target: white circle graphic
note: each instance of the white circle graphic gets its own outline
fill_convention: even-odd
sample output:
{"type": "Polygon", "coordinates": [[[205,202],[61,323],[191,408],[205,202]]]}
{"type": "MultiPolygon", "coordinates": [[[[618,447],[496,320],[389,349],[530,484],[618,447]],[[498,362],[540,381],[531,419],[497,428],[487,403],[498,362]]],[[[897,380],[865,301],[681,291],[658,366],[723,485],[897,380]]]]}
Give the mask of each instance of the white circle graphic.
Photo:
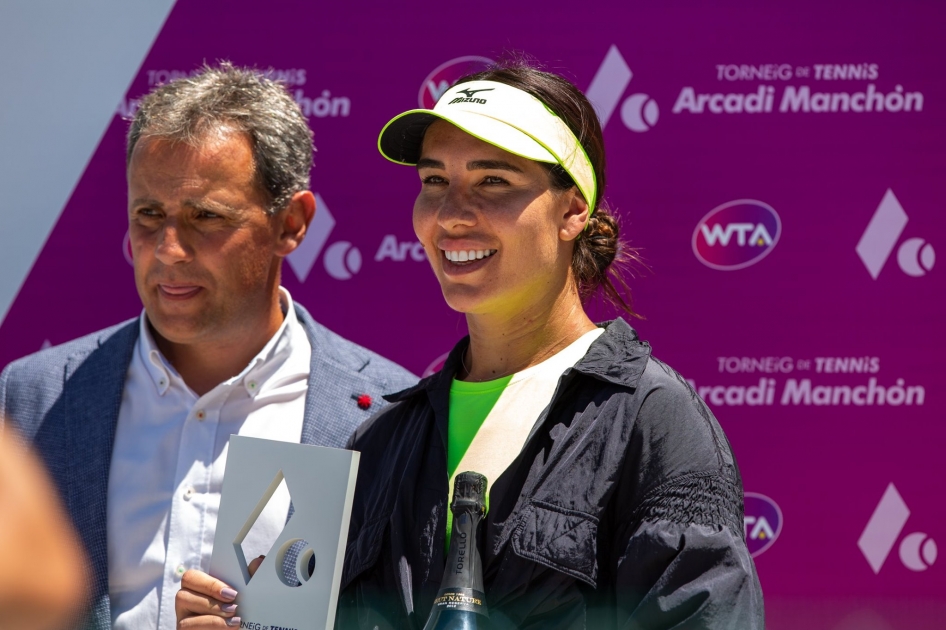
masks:
{"type": "Polygon", "coordinates": [[[935,541],[928,537],[926,533],[916,532],[905,537],[902,541],[899,550],[900,559],[906,567],[914,571],[924,571],[935,562],[937,554],[937,549],[935,541]]]}
{"type": "Polygon", "coordinates": [[[625,100],[621,108],[621,119],[628,128],[636,132],[645,132],[655,125],[659,117],[659,108],[656,102],[646,94],[639,93],[632,95],[625,100]]]}
{"type": "Polygon", "coordinates": [[[329,275],[338,280],[347,280],[359,272],[362,264],[362,259],[360,251],[349,242],[345,241],[340,241],[331,245],[325,252],[323,260],[326,271],[329,275]]]}
{"type": "Polygon", "coordinates": [[[919,277],[924,275],[931,270],[935,261],[935,252],[931,244],[926,243],[923,238],[912,238],[903,242],[897,252],[897,261],[903,272],[914,277],[919,277]]]}

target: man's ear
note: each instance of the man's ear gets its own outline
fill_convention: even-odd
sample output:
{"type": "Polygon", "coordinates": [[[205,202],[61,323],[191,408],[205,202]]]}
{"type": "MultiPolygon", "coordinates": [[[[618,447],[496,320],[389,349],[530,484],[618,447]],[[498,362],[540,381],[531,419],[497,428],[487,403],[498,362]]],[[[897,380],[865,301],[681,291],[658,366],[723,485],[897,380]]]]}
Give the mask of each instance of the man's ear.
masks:
{"type": "Polygon", "coordinates": [[[295,193],[285,208],[280,212],[279,221],[280,234],[277,249],[277,255],[283,257],[287,256],[299,246],[303,240],[316,211],[316,203],[314,195],[311,191],[306,190],[295,193]]]}
{"type": "Polygon", "coordinates": [[[563,194],[563,200],[567,204],[561,217],[560,232],[559,232],[561,240],[566,241],[574,241],[581,233],[589,221],[590,215],[588,205],[576,187],[573,187],[563,194]]]}

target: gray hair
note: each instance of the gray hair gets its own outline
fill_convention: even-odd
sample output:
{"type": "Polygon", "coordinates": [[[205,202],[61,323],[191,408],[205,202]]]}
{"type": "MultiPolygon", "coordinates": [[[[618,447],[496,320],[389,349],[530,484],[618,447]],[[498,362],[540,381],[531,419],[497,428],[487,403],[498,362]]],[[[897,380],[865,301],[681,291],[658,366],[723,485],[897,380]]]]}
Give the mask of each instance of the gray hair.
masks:
{"type": "Polygon", "coordinates": [[[128,132],[126,166],[130,163],[134,147],[141,138],[153,136],[196,146],[207,132],[223,127],[247,134],[252,143],[256,174],[259,184],[268,194],[271,201],[269,212],[273,213],[283,208],[296,192],[309,189],[313,150],[313,135],[300,109],[283,85],[254,70],[235,67],[227,61],[216,67],[205,66],[199,73],[161,85],[142,98],[128,132]]]}

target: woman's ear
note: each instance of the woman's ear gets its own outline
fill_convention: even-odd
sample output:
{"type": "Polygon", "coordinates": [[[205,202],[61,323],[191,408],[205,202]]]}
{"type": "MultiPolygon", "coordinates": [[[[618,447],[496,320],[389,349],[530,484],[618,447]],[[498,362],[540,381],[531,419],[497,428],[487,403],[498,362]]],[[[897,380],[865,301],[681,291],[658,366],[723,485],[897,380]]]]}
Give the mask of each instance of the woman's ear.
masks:
{"type": "Polygon", "coordinates": [[[560,238],[564,241],[572,241],[576,239],[585,228],[590,218],[590,213],[587,203],[579,192],[577,188],[573,186],[562,195],[562,202],[565,206],[563,214],[561,215],[560,238]]]}
{"type": "Polygon", "coordinates": [[[312,192],[307,190],[295,193],[279,218],[281,230],[276,254],[283,257],[287,256],[299,246],[303,240],[316,211],[316,201],[312,192]]]}

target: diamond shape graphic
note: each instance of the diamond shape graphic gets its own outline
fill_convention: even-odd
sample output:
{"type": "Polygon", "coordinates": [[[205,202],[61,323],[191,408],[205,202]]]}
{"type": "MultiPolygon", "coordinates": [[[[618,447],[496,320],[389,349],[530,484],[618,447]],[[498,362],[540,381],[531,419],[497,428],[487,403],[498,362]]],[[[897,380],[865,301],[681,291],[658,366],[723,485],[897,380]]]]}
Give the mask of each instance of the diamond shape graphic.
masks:
{"type": "Polygon", "coordinates": [[[331,211],[320,195],[316,192],[316,211],[312,222],[302,243],[287,257],[287,261],[300,282],[304,283],[329,237],[336,223],[331,211]]]}
{"type": "Polygon", "coordinates": [[[884,563],[905,525],[910,514],[910,510],[897,490],[894,484],[890,483],[887,488],[861,535],[857,544],[867,560],[875,574],[879,573],[884,563]]]}
{"type": "Polygon", "coordinates": [[[860,239],[855,250],[874,280],[876,280],[902,233],[908,221],[908,217],[891,189],[888,189],[860,239]]]}
{"type": "MultiPolygon", "coordinates": [[[[251,578],[248,568],[249,562],[258,555],[266,555],[270,549],[254,549],[251,553],[247,554],[248,549],[246,548],[245,541],[265,508],[279,489],[284,486],[288,489],[285,482],[283,473],[281,469],[275,476],[269,487],[265,490],[256,507],[249,515],[233,543],[234,548],[245,580],[248,584],[251,578]]],[[[269,542],[270,546],[275,539],[275,537],[269,542]]]]}
{"type": "Polygon", "coordinates": [[[595,109],[598,115],[602,129],[606,127],[633,75],[631,70],[616,45],[612,44],[586,92],[586,96],[595,109]]]}

